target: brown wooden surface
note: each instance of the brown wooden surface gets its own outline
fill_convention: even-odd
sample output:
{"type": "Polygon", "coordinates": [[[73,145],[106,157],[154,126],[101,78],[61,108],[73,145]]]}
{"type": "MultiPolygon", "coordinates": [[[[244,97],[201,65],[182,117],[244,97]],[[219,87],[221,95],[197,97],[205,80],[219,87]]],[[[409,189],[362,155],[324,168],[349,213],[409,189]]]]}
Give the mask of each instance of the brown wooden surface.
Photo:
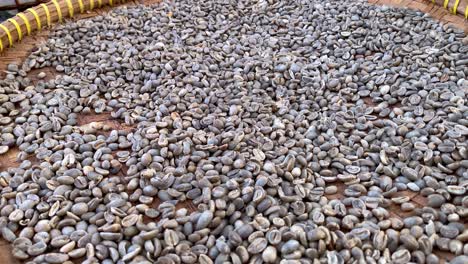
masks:
{"type": "MultiPolygon", "coordinates": [[[[444,8],[423,0],[368,0],[373,4],[397,6],[404,6],[431,14],[434,18],[446,23],[451,24],[468,32],[468,23],[464,20],[462,16],[456,16],[451,14],[444,8]]],[[[44,30],[40,32],[24,38],[22,42],[15,44],[14,48],[8,49],[0,55],[0,78],[7,65],[12,62],[20,63],[30,52],[37,44],[46,40],[48,35],[48,31],[44,30]]],[[[78,126],[100,126],[105,125],[113,129],[120,129],[131,130],[133,127],[126,126],[118,121],[111,118],[109,113],[95,115],[82,115],[78,117],[78,126]]],[[[19,165],[16,159],[17,149],[13,148],[5,154],[0,155],[0,171],[19,165]]],[[[11,248],[8,243],[0,239],[0,264],[17,263],[21,263],[11,256],[11,248]]],[[[426,198],[411,191],[404,191],[394,195],[397,196],[408,196],[417,207],[422,207],[426,202],[426,198]]],[[[76,18],[83,18],[92,17],[109,11],[112,7],[104,7],[106,8],[92,10],[80,15],[77,13],[76,18]]],[[[412,213],[402,212],[398,205],[392,205],[389,210],[394,217],[404,218],[412,213]]],[[[43,71],[48,74],[47,78],[54,78],[54,71],[48,69],[34,70],[29,75],[33,81],[38,72],[43,71]]],[[[336,194],[326,196],[330,199],[339,199],[344,197],[343,193],[345,186],[342,184],[337,184],[339,190],[336,194]]],[[[191,202],[184,202],[177,205],[177,208],[185,207],[192,211],[197,209],[191,202]]],[[[436,253],[444,259],[449,259],[453,256],[444,252],[438,252],[436,253]]],[[[143,4],[153,4],[159,2],[159,0],[143,0],[143,4]]],[[[132,5],[141,1],[127,1],[126,5],[132,5]]],[[[69,15],[65,7],[63,7],[63,15],[69,15]]],[[[126,168],[123,168],[121,173],[125,174],[126,168]]],[[[156,201],[152,204],[156,206],[160,203],[156,201]]],[[[461,0],[466,6],[467,0],[461,0]]],[[[30,24],[35,27],[35,22],[30,24]]],[[[99,133],[107,133],[104,130],[99,133]]],[[[50,10],[54,10],[53,5],[50,10]]],[[[109,1],[103,0],[103,3],[109,1]]],[[[89,4],[88,0],[84,1],[89,4]]],[[[44,19],[43,25],[46,24],[44,19]]],[[[75,8],[79,11],[79,7],[75,8]]]]}

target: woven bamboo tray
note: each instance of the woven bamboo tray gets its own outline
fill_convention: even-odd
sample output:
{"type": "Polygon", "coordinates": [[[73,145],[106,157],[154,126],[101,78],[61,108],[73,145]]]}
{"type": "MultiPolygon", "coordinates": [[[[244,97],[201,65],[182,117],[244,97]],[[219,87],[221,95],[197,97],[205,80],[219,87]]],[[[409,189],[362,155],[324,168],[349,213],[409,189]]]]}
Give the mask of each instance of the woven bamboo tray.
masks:
{"type": "MultiPolygon", "coordinates": [[[[19,27],[22,34],[22,41],[18,41],[19,35],[15,24],[7,21],[2,24],[10,30],[13,47],[9,48],[9,39],[4,30],[0,29],[0,39],[5,50],[0,55],[0,77],[3,77],[3,72],[8,64],[12,62],[19,63],[28,56],[32,49],[40,43],[46,40],[48,35],[50,26],[59,21],[59,12],[64,22],[71,17],[78,19],[88,18],[108,12],[113,8],[121,5],[152,4],[160,2],[160,0],[82,0],[84,13],[81,13],[79,0],[56,0],[56,5],[53,1],[45,4],[49,13],[50,24],[48,23],[46,8],[42,5],[33,8],[34,11],[26,11],[23,19],[21,15],[14,18],[19,27]],[[29,37],[25,19],[29,25],[31,34],[29,37]],[[39,24],[37,21],[34,12],[38,15],[39,24]],[[33,33],[41,28],[41,32],[33,33]],[[101,8],[98,7],[101,2],[101,8]]],[[[425,0],[368,0],[371,4],[387,5],[412,8],[429,14],[436,19],[446,24],[450,24],[463,30],[468,33],[468,23],[464,16],[464,7],[468,5],[468,0],[459,0],[458,15],[453,14],[454,9],[446,9],[443,5],[446,0],[435,0],[436,4],[425,0]]],[[[130,130],[134,129],[111,118],[110,113],[83,115],[78,117],[78,126],[86,126],[97,124],[106,125],[113,129],[130,130]]],[[[11,149],[6,154],[0,155],[0,172],[19,165],[16,159],[18,149],[11,149]]],[[[9,243],[0,239],[0,264],[22,263],[12,257],[9,243]]],[[[410,191],[404,191],[398,195],[410,197],[413,203],[419,207],[423,207],[427,202],[427,198],[410,191]]],[[[393,216],[404,218],[409,213],[401,212],[398,206],[390,210],[393,216]]],[[[342,198],[344,186],[338,186],[338,194],[328,196],[329,200],[342,198]]],[[[49,79],[55,78],[56,72],[52,69],[40,69],[46,73],[49,79]]],[[[196,209],[192,203],[186,202],[177,205],[177,207],[185,207],[192,211],[196,209]]],[[[444,260],[452,259],[452,255],[446,252],[435,252],[444,260]]],[[[34,82],[38,81],[36,77],[38,70],[32,70],[28,76],[34,82]]],[[[454,0],[450,0],[448,7],[453,6],[454,0]]],[[[120,174],[126,174],[124,167],[120,174]]],[[[102,131],[103,135],[107,133],[102,131]]]]}

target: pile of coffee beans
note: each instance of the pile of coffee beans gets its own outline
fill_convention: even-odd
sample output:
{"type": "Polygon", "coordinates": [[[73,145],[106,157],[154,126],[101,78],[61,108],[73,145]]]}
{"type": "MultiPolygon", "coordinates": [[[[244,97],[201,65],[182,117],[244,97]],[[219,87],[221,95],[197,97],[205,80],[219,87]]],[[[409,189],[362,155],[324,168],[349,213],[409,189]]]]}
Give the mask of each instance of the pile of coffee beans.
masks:
{"type": "Polygon", "coordinates": [[[420,12],[370,5],[362,1],[308,0],[212,0],[200,1],[178,0],[151,6],[120,7],[105,15],[67,23],[56,28],[47,41],[35,49],[21,65],[9,64],[5,79],[0,80],[0,155],[18,149],[18,165],[0,171],[0,228],[3,238],[12,244],[12,255],[28,263],[151,263],[170,264],[253,263],[310,264],[329,263],[438,263],[448,256],[453,264],[468,263],[468,140],[468,40],[462,31],[442,25],[420,12]],[[100,123],[82,124],[81,117],[108,114],[115,126],[100,123]],[[58,74],[49,81],[42,71],[36,84],[28,76],[29,71],[52,67],[58,74]]]}

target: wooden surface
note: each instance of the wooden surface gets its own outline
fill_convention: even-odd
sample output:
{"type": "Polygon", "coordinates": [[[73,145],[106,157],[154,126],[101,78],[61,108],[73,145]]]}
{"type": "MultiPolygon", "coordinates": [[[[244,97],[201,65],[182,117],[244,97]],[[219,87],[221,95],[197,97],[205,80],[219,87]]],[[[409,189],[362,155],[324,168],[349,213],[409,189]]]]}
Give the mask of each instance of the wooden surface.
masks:
{"type": "MultiPolygon", "coordinates": [[[[423,0],[368,0],[373,4],[397,6],[404,6],[431,14],[436,19],[440,20],[444,23],[451,24],[468,32],[468,23],[460,16],[453,15],[443,8],[423,0]]],[[[46,40],[49,32],[45,30],[28,37],[24,38],[22,42],[16,43],[14,48],[8,49],[0,55],[0,77],[6,68],[6,64],[13,62],[20,63],[30,52],[37,44],[46,40]]],[[[135,128],[126,126],[118,121],[111,118],[109,113],[95,115],[82,115],[78,117],[78,126],[93,126],[101,127],[105,124],[108,128],[130,130],[135,128]]],[[[0,156],[0,171],[19,165],[16,160],[17,150],[13,148],[5,154],[0,156]]],[[[11,248],[8,243],[0,239],[0,264],[17,263],[21,263],[11,256],[11,248]]],[[[397,196],[408,196],[417,207],[423,207],[426,202],[426,198],[411,191],[404,191],[394,195],[397,196]]],[[[76,16],[77,19],[91,17],[110,11],[111,7],[106,7],[101,9],[96,9],[76,16]]],[[[402,212],[398,206],[392,205],[389,209],[393,217],[404,218],[411,214],[402,212]]],[[[55,74],[53,70],[47,69],[42,69],[39,71],[36,70],[29,73],[30,78],[34,81],[38,72],[43,71],[47,73],[47,78],[54,78],[55,74]]],[[[328,195],[328,199],[339,199],[344,197],[343,193],[345,186],[342,184],[337,184],[338,188],[337,194],[332,195],[328,195]]],[[[177,208],[184,207],[188,208],[192,211],[197,209],[194,205],[188,202],[177,204],[177,208]]],[[[449,259],[453,256],[445,252],[435,252],[444,259],[449,259]]],[[[154,4],[160,0],[144,0],[143,4],[154,4]]],[[[127,1],[126,5],[133,5],[141,1],[127,1]]],[[[125,174],[126,168],[123,168],[119,174],[125,174]]],[[[158,201],[155,201],[153,206],[157,206],[158,201]]],[[[103,130],[99,133],[108,133],[103,130]]],[[[468,0],[461,0],[466,3],[468,0]]]]}

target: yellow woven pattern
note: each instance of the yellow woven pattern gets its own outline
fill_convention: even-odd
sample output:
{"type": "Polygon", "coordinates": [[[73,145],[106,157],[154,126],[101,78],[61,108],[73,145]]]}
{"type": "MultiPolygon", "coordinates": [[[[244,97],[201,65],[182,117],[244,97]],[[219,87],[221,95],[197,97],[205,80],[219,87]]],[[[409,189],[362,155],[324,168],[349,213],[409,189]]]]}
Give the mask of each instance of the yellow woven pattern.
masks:
{"type": "Polygon", "coordinates": [[[59,22],[62,22],[62,13],[60,7],[60,6],[56,0],[52,0],[52,3],[55,5],[57,12],[59,20],[59,22]]]}
{"type": "Polygon", "coordinates": [[[18,13],[17,15],[23,20],[26,26],[28,36],[29,35],[31,34],[31,28],[28,18],[22,13],[18,13]]]}
{"type": "Polygon", "coordinates": [[[68,6],[69,16],[72,17],[73,17],[74,14],[74,10],[73,5],[71,1],[72,0],[66,0],[67,6],[68,6]]]}
{"type": "Polygon", "coordinates": [[[444,5],[444,8],[448,9],[448,6],[449,0],[445,0],[444,3],[443,7],[444,5]]]}
{"type": "Polygon", "coordinates": [[[14,25],[17,31],[18,35],[18,39],[21,40],[22,40],[22,36],[23,36],[20,25],[17,22],[17,21],[11,18],[6,21],[8,21],[14,25]]]}
{"type": "Polygon", "coordinates": [[[455,14],[457,13],[457,10],[460,0],[456,0],[456,1],[453,7],[452,13],[455,14]]]}
{"type": "Polygon", "coordinates": [[[80,13],[83,13],[84,11],[84,5],[82,1],[83,0],[78,0],[79,5],[80,9],[80,13]]]}
{"type": "Polygon", "coordinates": [[[10,32],[8,28],[5,26],[1,24],[0,23],[0,28],[2,28],[6,33],[9,41],[9,45],[10,47],[13,46],[13,40],[10,32]]]}
{"type": "Polygon", "coordinates": [[[42,4],[41,5],[43,8],[45,12],[47,20],[47,25],[49,26],[51,25],[51,21],[50,12],[47,6],[48,5],[42,4]]]}
{"type": "Polygon", "coordinates": [[[33,15],[35,18],[37,25],[38,30],[41,30],[42,27],[40,18],[38,14],[34,9],[30,8],[26,10],[28,11],[33,14],[33,15]]]}

